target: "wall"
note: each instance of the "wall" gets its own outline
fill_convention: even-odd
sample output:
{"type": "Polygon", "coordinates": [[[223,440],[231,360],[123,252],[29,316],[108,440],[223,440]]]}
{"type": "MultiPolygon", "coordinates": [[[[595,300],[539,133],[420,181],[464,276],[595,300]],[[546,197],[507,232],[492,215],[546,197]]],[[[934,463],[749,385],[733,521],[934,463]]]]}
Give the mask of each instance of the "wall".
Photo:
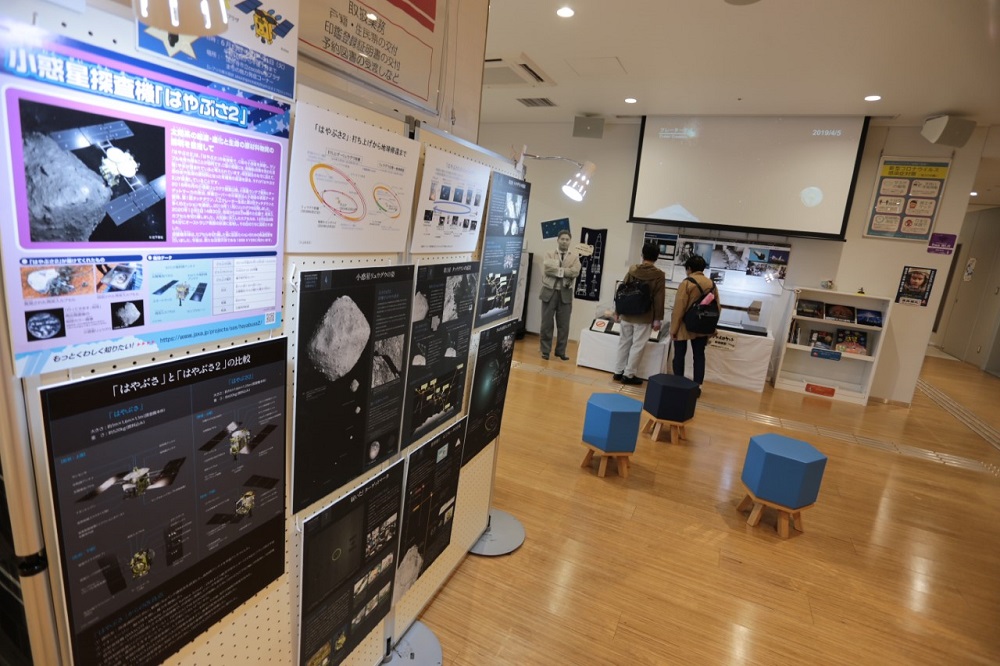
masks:
{"type": "MultiPolygon", "coordinates": [[[[881,154],[903,157],[946,157],[954,155],[950,177],[945,190],[935,231],[959,234],[987,131],[978,128],[964,149],[953,149],[928,143],[915,127],[871,127],[867,138],[845,242],[726,233],[723,237],[791,243],[792,254],[782,300],[772,308],[771,330],[780,327],[791,287],[818,287],[821,281],[833,278],[839,291],[853,291],[863,287],[871,295],[894,298],[904,265],[937,268],[936,286],[928,308],[894,306],[871,394],[882,400],[908,405],[911,401],[952,257],[927,253],[925,243],[862,237],[881,154]]],[[[577,204],[564,197],[559,188],[573,174],[573,165],[559,161],[527,160],[527,179],[533,184],[526,236],[526,250],[535,254],[526,328],[537,333],[540,321],[539,293],[540,254],[555,248],[555,240],[542,241],[539,222],[568,216],[576,238],[581,226],[610,229],[601,302],[610,303],[615,279],[624,274],[629,264],[637,260],[644,225],[627,224],[639,135],[639,124],[606,124],[603,139],[573,138],[571,123],[534,123],[530,124],[485,124],[480,127],[480,144],[501,154],[515,156],[526,143],[529,153],[564,156],[579,161],[592,160],[598,167],[585,201],[577,204]]],[[[580,329],[589,325],[595,310],[591,302],[575,300],[571,325],[571,339],[578,339],[580,329]]],[[[650,226],[651,230],[673,231],[677,228],[650,226]]]]}

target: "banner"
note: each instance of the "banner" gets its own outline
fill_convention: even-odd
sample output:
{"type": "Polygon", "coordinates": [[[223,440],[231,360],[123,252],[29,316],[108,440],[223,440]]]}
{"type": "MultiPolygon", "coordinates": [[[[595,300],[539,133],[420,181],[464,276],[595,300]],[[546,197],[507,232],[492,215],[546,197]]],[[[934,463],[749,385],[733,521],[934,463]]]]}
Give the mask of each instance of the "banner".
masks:
{"type": "Polygon", "coordinates": [[[581,271],[576,280],[575,298],[582,300],[593,301],[600,300],[604,253],[607,240],[608,231],[604,229],[596,230],[583,227],[581,231],[581,240],[583,244],[591,246],[594,251],[588,256],[580,255],[581,271]]]}

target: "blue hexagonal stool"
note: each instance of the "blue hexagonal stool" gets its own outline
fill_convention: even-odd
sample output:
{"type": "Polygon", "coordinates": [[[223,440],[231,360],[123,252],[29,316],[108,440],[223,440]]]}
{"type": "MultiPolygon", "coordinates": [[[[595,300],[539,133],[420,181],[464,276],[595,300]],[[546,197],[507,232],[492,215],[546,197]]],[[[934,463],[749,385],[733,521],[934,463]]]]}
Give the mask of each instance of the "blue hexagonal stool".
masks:
{"type": "Polygon", "coordinates": [[[771,507],[778,511],[777,529],[782,538],[789,535],[789,520],[798,531],[803,531],[801,512],[814,504],[817,498],[827,460],[825,456],[808,443],[778,434],[764,434],[751,437],[745,459],[741,479],[748,493],[738,507],[739,512],[751,509],[748,525],[758,525],[764,506],[771,507]]]}
{"type": "Polygon", "coordinates": [[[635,450],[639,429],[642,405],[639,401],[618,393],[595,393],[588,400],[582,439],[589,451],[581,467],[588,467],[596,454],[601,457],[598,473],[599,478],[605,476],[608,458],[615,457],[620,477],[627,478],[629,466],[629,457],[635,450]]]}

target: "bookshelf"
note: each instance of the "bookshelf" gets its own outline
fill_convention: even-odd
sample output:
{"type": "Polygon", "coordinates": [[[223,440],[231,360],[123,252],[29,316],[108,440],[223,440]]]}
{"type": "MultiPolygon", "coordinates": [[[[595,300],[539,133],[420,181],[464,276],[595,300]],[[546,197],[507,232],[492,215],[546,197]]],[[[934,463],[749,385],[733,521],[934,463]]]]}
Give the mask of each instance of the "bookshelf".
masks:
{"type": "Polygon", "coordinates": [[[892,300],[887,298],[817,289],[798,288],[789,306],[780,358],[774,381],[775,388],[823,396],[857,404],[866,404],[881,350],[884,332],[888,324],[892,300]]]}

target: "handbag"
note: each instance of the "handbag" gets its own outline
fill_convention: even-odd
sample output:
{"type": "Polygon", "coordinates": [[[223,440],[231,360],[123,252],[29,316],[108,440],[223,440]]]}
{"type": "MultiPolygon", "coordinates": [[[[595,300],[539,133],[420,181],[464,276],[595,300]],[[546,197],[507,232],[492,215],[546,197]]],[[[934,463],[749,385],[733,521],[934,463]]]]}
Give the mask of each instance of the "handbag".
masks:
{"type": "Polygon", "coordinates": [[[616,289],[614,300],[616,312],[621,315],[641,315],[646,313],[652,308],[652,298],[648,283],[642,280],[626,279],[616,289]]]}
{"type": "Polygon", "coordinates": [[[715,332],[720,318],[720,307],[717,299],[713,298],[708,303],[704,303],[706,293],[694,278],[687,277],[685,281],[690,281],[697,287],[700,293],[699,298],[688,308],[683,317],[684,325],[690,333],[706,335],[715,332]]]}

